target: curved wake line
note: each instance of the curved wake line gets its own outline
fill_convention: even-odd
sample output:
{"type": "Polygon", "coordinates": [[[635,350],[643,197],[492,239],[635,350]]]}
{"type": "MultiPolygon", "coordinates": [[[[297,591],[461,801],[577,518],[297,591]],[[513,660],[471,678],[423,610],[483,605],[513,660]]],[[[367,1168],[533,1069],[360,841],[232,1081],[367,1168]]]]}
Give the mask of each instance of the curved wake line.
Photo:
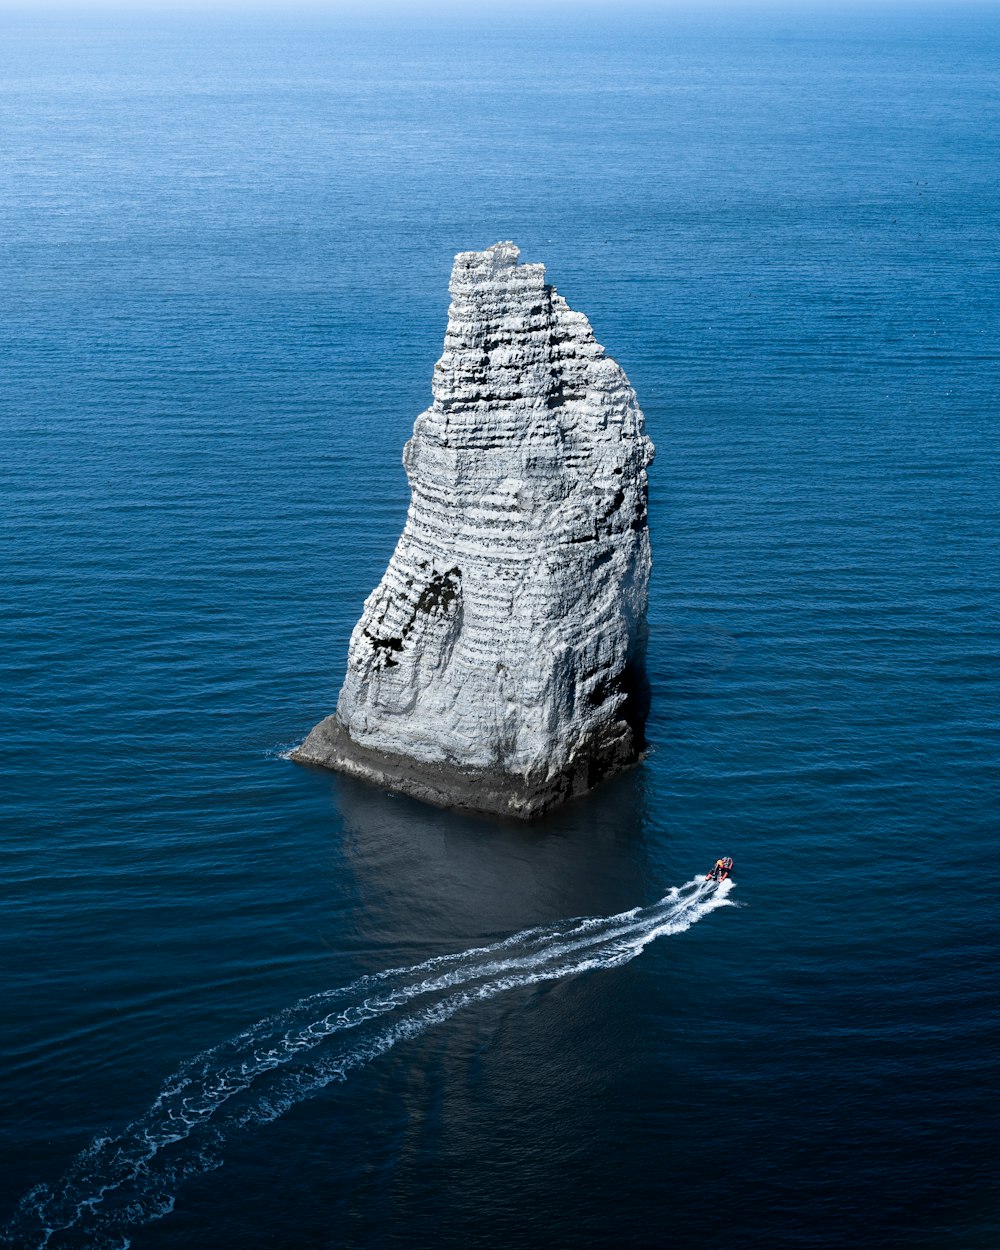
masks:
{"type": "Polygon", "coordinates": [[[683,932],[711,911],[730,905],[731,879],[716,885],[697,878],[671,890],[656,904],[605,917],[582,918],[521,931],[494,943],[365,976],[348,985],[310,996],[183,1063],[144,1113],[114,1136],[97,1138],[77,1156],[58,1183],[38,1185],[22,1199],[0,1237],[0,1244],[25,1250],[85,1245],[106,1250],[121,1250],[129,1244],[125,1231],[169,1214],[183,1179],[222,1165],[225,1145],[252,1126],[270,1122],[298,1103],[385,1053],[398,1042],[418,1035],[466,1007],[510,990],[626,964],[658,937],[683,932]]]}

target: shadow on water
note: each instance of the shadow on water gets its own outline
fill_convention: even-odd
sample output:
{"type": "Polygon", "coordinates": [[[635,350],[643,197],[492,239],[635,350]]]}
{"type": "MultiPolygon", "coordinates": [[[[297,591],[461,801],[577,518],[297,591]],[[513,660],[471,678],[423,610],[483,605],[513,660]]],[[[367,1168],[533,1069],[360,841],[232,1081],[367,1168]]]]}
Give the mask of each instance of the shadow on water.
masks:
{"type": "Polygon", "coordinates": [[[576,915],[608,914],[651,901],[663,893],[660,882],[650,882],[644,838],[647,822],[647,774],[642,764],[538,822],[524,824],[434,808],[404,796],[394,795],[341,775],[331,774],[332,798],[344,821],[343,864],[356,878],[356,895],[365,907],[373,941],[380,947],[430,942],[444,947],[576,915]]]}

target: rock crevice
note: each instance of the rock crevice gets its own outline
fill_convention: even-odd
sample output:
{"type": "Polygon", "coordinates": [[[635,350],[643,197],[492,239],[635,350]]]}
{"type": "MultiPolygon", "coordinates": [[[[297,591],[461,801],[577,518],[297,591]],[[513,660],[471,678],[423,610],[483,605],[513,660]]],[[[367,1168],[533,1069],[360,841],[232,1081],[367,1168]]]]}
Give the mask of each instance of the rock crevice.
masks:
{"type": "Polygon", "coordinates": [[[622,369],[605,355],[588,322],[546,283],[542,264],[518,264],[519,250],[510,242],[455,257],[445,349],[433,372],[433,403],[417,420],[402,457],[412,492],[407,521],[385,575],[368,599],[350,641],[347,672],[335,714],[317,725],[292,758],[338,769],[435,803],[524,818],[536,816],[635,762],[641,752],[649,696],[645,670],[647,586],[650,566],[646,470],[654,455],[634,393],[622,369]]]}

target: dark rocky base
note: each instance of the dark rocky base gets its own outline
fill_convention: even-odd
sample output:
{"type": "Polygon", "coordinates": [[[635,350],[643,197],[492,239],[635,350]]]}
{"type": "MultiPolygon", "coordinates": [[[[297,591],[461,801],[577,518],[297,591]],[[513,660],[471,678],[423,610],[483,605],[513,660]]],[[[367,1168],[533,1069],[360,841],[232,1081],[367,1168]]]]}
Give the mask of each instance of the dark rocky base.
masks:
{"type": "Polygon", "coordinates": [[[526,777],[495,770],[472,769],[444,763],[430,764],[360,746],[350,736],[335,714],[320,722],[290,757],[295,761],[330,768],[370,782],[382,788],[403,793],[439,807],[453,808],[528,821],[539,818],[570,799],[585,793],[605,779],[624,771],[638,761],[640,754],[631,729],[620,721],[606,738],[588,750],[579,752],[571,766],[552,777],[526,777]]]}

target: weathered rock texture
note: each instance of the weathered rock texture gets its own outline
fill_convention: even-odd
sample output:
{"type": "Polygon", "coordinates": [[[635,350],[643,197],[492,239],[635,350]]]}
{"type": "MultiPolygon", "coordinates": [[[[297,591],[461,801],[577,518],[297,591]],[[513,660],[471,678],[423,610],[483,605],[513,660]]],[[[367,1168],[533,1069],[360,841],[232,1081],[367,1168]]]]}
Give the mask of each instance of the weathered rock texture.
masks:
{"type": "Polygon", "coordinates": [[[348,669],[335,714],[318,724],[292,757],[345,771],[431,802],[526,818],[536,816],[635,762],[642,749],[649,694],[644,668],[649,551],[646,468],[654,455],[634,393],[622,369],[604,355],[585,316],[572,310],[546,281],[542,264],[518,264],[519,249],[508,242],[456,256],[450,287],[451,304],[443,355],[435,367],[432,406],[418,417],[403,459],[413,494],[405,527],[387,571],[367,601],[350,641],[348,669]]]}

